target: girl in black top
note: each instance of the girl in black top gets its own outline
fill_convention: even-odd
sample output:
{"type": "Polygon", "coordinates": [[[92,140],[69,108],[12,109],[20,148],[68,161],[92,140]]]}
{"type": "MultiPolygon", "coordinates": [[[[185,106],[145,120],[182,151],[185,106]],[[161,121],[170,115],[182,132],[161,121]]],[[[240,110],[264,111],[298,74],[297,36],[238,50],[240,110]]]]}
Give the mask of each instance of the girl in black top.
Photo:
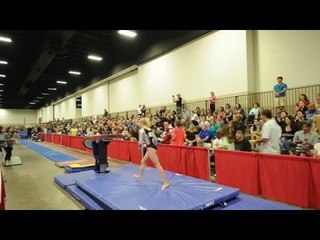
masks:
{"type": "Polygon", "coordinates": [[[135,174],[134,177],[138,180],[140,180],[143,174],[144,170],[146,166],[146,161],[150,158],[153,163],[158,170],[159,171],[162,182],[163,182],[161,190],[163,190],[169,187],[169,183],[166,177],[163,169],[159,161],[159,159],[157,153],[157,139],[154,133],[150,128],[151,124],[149,119],[145,118],[144,118],[140,120],[139,124],[141,128],[139,131],[139,147],[142,148],[146,148],[146,153],[143,157],[141,161],[140,172],[140,174],[135,174]]]}

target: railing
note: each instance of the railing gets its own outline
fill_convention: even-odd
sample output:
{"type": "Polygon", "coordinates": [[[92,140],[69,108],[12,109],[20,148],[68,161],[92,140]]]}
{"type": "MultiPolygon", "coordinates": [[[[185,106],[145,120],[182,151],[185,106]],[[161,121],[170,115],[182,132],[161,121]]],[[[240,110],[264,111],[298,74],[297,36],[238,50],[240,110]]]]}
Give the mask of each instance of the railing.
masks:
{"type": "MultiPolygon", "coordinates": [[[[232,106],[239,102],[247,114],[253,106],[254,103],[257,102],[265,109],[270,109],[274,114],[276,107],[274,103],[274,91],[269,91],[265,92],[246,94],[227,97],[217,98],[216,109],[217,111],[219,107],[224,107],[228,103],[232,106]]],[[[317,93],[320,93],[320,85],[309,86],[296,88],[292,88],[287,90],[286,103],[286,109],[290,115],[295,113],[295,105],[299,98],[300,94],[306,94],[311,102],[313,102],[317,93]]],[[[189,111],[194,110],[198,107],[208,112],[209,110],[208,99],[203,99],[196,101],[185,101],[184,105],[189,111]]],[[[111,117],[121,116],[125,116],[130,118],[132,115],[136,115],[137,111],[135,110],[129,110],[127,111],[111,113],[111,117]]],[[[147,113],[155,114],[155,112],[161,108],[161,106],[157,106],[155,107],[147,108],[147,113]]],[[[168,110],[172,111],[176,109],[175,104],[171,104],[167,105],[163,105],[168,110]]],[[[73,119],[73,121],[78,120],[88,120],[92,117],[80,117],[82,118],[73,119]]],[[[103,116],[102,114],[97,116],[103,116]]]]}

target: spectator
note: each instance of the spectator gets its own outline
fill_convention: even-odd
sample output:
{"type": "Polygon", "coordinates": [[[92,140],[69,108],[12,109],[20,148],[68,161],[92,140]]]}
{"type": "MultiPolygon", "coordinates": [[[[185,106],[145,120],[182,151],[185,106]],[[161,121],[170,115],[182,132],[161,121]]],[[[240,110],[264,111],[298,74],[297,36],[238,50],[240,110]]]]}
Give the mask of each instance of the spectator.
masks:
{"type": "Polygon", "coordinates": [[[145,118],[146,114],[146,108],[144,103],[141,109],[142,116],[144,116],[145,118]]]}
{"type": "Polygon", "coordinates": [[[103,117],[104,115],[104,117],[108,117],[108,115],[109,115],[107,110],[105,108],[104,111],[103,117]]]}
{"type": "Polygon", "coordinates": [[[255,118],[252,127],[251,125],[250,132],[251,136],[256,135],[254,134],[259,134],[261,131],[261,127],[259,123],[259,121],[256,117],[256,120],[255,118]]]}
{"type": "Polygon", "coordinates": [[[196,126],[200,125],[199,124],[200,119],[199,118],[198,114],[194,111],[192,111],[191,122],[196,126]]]}
{"type": "Polygon", "coordinates": [[[276,108],[276,113],[274,117],[274,118],[278,124],[281,120],[281,115],[282,109],[279,107],[276,108]]]}
{"type": "Polygon", "coordinates": [[[184,108],[183,111],[182,116],[182,120],[183,118],[186,126],[187,127],[188,127],[190,122],[190,112],[186,109],[188,108],[184,108]]]}
{"type": "Polygon", "coordinates": [[[177,120],[175,123],[175,128],[173,130],[172,134],[171,145],[178,146],[184,146],[185,142],[185,133],[184,128],[181,123],[181,121],[177,120]]]}
{"type": "Polygon", "coordinates": [[[305,106],[306,106],[307,108],[310,103],[306,95],[305,94],[301,94],[299,97],[299,101],[296,103],[295,108],[297,112],[300,108],[300,103],[298,102],[303,101],[305,106]]]}
{"type": "Polygon", "coordinates": [[[280,154],[280,140],[282,132],[280,127],[272,117],[272,114],[270,110],[264,110],[261,115],[262,118],[265,123],[264,124],[262,128],[261,139],[257,139],[257,143],[263,145],[259,146],[259,150],[260,152],[276,154],[280,154]]]}
{"type": "Polygon", "coordinates": [[[234,146],[235,144],[235,150],[242,151],[246,151],[250,152],[251,150],[251,145],[247,138],[246,140],[244,137],[244,134],[242,130],[237,130],[236,132],[234,146]]]}
{"type": "Polygon", "coordinates": [[[286,111],[282,111],[280,115],[280,119],[279,119],[278,123],[282,130],[283,132],[283,128],[284,129],[286,125],[285,120],[287,116],[288,115],[286,111]]]}
{"type": "Polygon", "coordinates": [[[211,140],[210,133],[205,124],[201,123],[203,124],[200,124],[200,126],[201,130],[197,139],[197,145],[201,147],[207,147],[211,142],[211,140]]]}
{"type": "Polygon", "coordinates": [[[216,137],[216,133],[217,131],[220,127],[220,125],[218,121],[216,120],[218,119],[212,118],[210,121],[210,125],[209,132],[210,130],[211,139],[215,139],[216,137]]]}
{"type": "Polygon", "coordinates": [[[302,127],[302,130],[298,131],[294,134],[293,141],[293,145],[296,146],[295,150],[295,154],[299,156],[312,156],[311,150],[316,143],[318,143],[318,134],[314,132],[311,132],[311,124],[309,123],[304,123],[302,127]]]}
{"type": "Polygon", "coordinates": [[[218,111],[218,120],[220,123],[222,119],[223,121],[226,117],[224,110],[224,107],[220,107],[218,111]]]}
{"type": "Polygon", "coordinates": [[[305,117],[305,112],[309,109],[305,106],[305,102],[303,101],[299,101],[299,107],[297,111],[297,112],[300,111],[302,112],[305,117]]]}
{"type": "Polygon", "coordinates": [[[316,110],[315,114],[320,114],[320,93],[317,93],[316,97],[315,106],[316,110]]]}
{"type": "Polygon", "coordinates": [[[308,110],[305,113],[305,118],[308,123],[312,123],[313,119],[313,116],[315,116],[316,110],[315,105],[314,103],[310,103],[308,106],[308,110]]]}
{"type": "Polygon", "coordinates": [[[234,123],[234,134],[235,134],[237,130],[241,130],[244,133],[246,129],[245,125],[244,124],[241,119],[241,115],[239,113],[235,115],[234,115],[233,119],[234,123]]]}
{"type": "Polygon", "coordinates": [[[254,102],[253,109],[252,107],[249,113],[248,118],[246,120],[245,124],[253,124],[253,122],[256,116],[258,116],[259,112],[259,108],[260,106],[258,102],[256,102],[255,104],[254,102]]]}
{"type": "Polygon", "coordinates": [[[194,125],[192,124],[190,124],[189,128],[186,132],[186,142],[188,146],[197,146],[196,138],[197,136],[197,130],[196,130],[194,125]]]}
{"type": "Polygon", "coordinates": [[[295,131],[292,119],[290,116],[287,116],[285,119],[285,126],[282,130],[282,136],[281,140],[282,146],[282,151],[284,154],[288,154],[292,152],[290,150],[293,139],[295,132],[295,131]]]}
{"type": "Polygon", "coordinates": [[[214,92],[211,92],[210,94],[209,103],[210,107],[211,115],[215,112],[215,105],[217,100],[215,95],[214,92]]]}
{"type": "Polygon", "coordinates": [[[231,109],[230,104],[227,103],[225,106],[225,123],[227,123],[232,120],[232,117],[233,113],[231,109]]]}
{"type": "Polygon", "coordinates": [[[298,111],[295,118],[295,129],[298,131],[302,130],[302,125],[307,121],[304,118],[304,116],[302,112],[300,111],[298,111]]]}
{"type": "Polygon", "coordinates": [[[142,116],[142,107],[140,103],[137,109],[137,116],[140,117],[142,116]]]}
{"type": "Polygon", "coordinates": [[[241,117],[241,120],[245,121],[246,117],[246,114],[244,110],[238,102],[235,106],[235,111],[236,109],[237,113],[239,113],[241,117]]]}
{"type": "Polygon", "coordinates": [[[221,128],[217,130],[216,135],[216,137],[213,141],[213,139],[211,140],[212,148],[212,153],[214,156],[214,150],[217,149],[223,148],[222,137],[223,137],[222,130],[221,128]]]}
{"type": "Polygon", "coordinates": [[[74,124],[73,124],[70,130],[69,135],[72,136],[77,136],[78,130],[74,124]]]}
{"type": "Polygon", "coordinates": [[[178,114],[181,113],[182,107],[182,98],[180,94],[175,95],[177,96],[172,95],[173,101],[174,102],[176,103],[176,111],[178,114]]]}
{"type": "Polygon", "coordinates": [[[284,108],[286,104],[286,99],[285,101],[286,95],[286,90],[288,89],[287,84],[283,83],[283,77],[279,76],[278,78],[277,76],[278,85],[277,83],[274,87],[275,97],[275,106],[277,107],[281,107],[281,109],[285,109],[284,108]]]}
{"type": "Polygon", "coordinates": [[[316,132],[320,137],[320,115],[314,115],[313,120],[312,128],[314,132],[316,132]]]}

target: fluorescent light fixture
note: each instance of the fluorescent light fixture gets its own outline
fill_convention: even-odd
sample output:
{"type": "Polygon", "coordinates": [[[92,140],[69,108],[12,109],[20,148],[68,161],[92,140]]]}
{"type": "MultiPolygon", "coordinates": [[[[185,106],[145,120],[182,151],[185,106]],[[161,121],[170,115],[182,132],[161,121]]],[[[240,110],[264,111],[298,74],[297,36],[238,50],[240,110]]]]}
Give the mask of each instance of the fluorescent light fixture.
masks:
{"type": "Polygon", "coordinates": [[[0,92],[3,92],[2,88],[1,90],[0,88],[0,92]]]}
{"type": "Polygon", "coordinates": [[[41,101],[38,100],[33,100],[33,102],[37,103],[41,101]]]}
{"type": "Polygon", "coordinates": [[[35,105],[37,103],[31,102],[28,103],[31,105],[35,105]]]}
{"type": "Polygon", "coordinates": [[[89,59],[97,61],[100,61],[104,58],[97,56],[93,55],[89,55],[88,58],[89,59]]]}
{"type": "Polygon", "coordinates": [[[80,99],[76,99],[77,102],[82,100],[80,99]]]}
{"type": "Polygon", "coordinates": [[[58,89],[56,88],[48,88],[48,90],[55,91],[58,89]]]}
{"type": "Polygon", "coordinates": [[[35,97],[38,99],[43,99],[43,97],[35,97]]]}
{"type": "Polygon", "coordinates": [[[3,60],[0,60],[0,64],[8,64],[8,62],[3,60]]]}
{"type": "Polygon", "coordinates": [[[0,41],[5,42],[12,42],[11,38],[4,37],[0,36],[0,41]]]}
{"type": "Polygon", "coordinates": [[[0,77],[5,78],[6,76],[7,75],[1,74],[0,73],[0,77]]]}
{"type": "Polygon", "coordinates": [[[67,73],[71,74],[76,75],[81,75],[81,72],[75,71],[70,71],[67,73]]]}
{"type": "Polygon", "coordinates": [[[4,86],[4,84],[2,83],[0,83],[0,86],[4,86]]]}
{"type": "Polygon", "coordinates": [[[125,36],[133,38],[137,36],[137,33],[132,31],[126,30],[119,30],[118,33],[125,36]]]}
{"type": "Polygon", "coordinates": [[[42,93],[40,94],[47,96],[51,94],[48,93],[42,93]]]}
{"type": "Polygon", "coordinates": [[[56,83],[61,84],[67,84],[67,82],[65,81],[56,81],[56,83]]]}

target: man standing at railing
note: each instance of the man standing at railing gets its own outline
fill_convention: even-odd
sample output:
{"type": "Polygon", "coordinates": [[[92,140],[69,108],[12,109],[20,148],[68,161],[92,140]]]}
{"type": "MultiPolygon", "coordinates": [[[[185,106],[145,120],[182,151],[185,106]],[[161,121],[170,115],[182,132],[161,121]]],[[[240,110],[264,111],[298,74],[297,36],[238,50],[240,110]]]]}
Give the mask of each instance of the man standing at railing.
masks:
{"type": "Polygon", "coordinates": [[[283,78],[284,77],[281,76],[277,77],[278,85],[277,83],[274,87],[275,97],[275,107],[281,107],[282,111],[285,107],[286,103],[286,96],[287,84],[283,83],[283,78]]]}

